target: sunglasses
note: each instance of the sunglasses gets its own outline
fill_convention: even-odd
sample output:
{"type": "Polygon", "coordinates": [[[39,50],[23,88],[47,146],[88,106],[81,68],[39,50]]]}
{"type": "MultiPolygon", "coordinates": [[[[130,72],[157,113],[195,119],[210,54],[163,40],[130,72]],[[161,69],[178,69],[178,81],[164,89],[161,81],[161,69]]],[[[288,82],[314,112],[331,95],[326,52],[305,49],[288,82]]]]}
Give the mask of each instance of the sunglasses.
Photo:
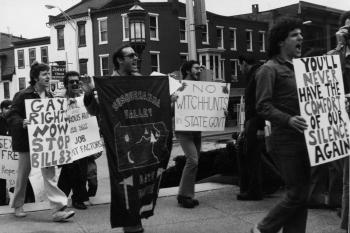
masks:
{"type": "Polygon", "coordinates": [[[136,53],[131,53],[127,55],[124,55],[124,57],[127,57],[131,59],[133,58],[137,58],[138,57],[136,53]]]}
{"type": "Polygon", "coordinates": [[[81,82],[78,80],[69,80],[68,83],[71,84],[78,84],[81,82]]]}

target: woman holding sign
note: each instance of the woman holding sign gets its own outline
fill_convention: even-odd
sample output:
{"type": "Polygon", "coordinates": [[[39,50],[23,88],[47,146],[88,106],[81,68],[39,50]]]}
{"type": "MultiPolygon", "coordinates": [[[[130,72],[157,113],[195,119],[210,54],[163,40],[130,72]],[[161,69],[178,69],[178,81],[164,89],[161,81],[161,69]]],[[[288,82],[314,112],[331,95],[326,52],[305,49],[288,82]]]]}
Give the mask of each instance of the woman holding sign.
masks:
{"type": "MultiPolygon", "coordinates": [[[[24,217],[27,215],[23,210],[24,199],[27,186],[27,181],[31,170],[29,140],[27,126],[29,123],[26,118],[25,99],[53,98],[52,94],[47,91],[50,79],[50,69],[48,65],[42,63],[34,62],[31,67],[30,74],[30,86],[27,88],[17,93],[14,98],[13,103],[8,114],[8,121],[12,135],[12,147],[14,151],[19,153],[18,170],[14,197],[12,206],[15,210],[15,217],[24,217]]],[[[57,186],[57,182],[55,178],[55,167],[46,167],[41,169],[44,182],[44,186],[53,211],[53,221],[62,222],[75,215],[74,211],[66,211],[67,203],[67,197],[57,186]]]]}

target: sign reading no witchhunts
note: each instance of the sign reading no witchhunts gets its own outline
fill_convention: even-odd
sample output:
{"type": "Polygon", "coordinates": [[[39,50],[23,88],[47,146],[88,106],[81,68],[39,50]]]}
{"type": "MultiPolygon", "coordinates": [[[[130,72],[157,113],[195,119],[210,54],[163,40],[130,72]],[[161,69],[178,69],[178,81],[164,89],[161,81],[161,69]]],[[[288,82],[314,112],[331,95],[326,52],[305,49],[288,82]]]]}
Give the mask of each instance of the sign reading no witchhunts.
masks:
{"type": "Polygon", "coordinates": [[[175,103],[175,130],[184,131],[223,131],[225,127],[225,113],[224,111],[228,109],[229,96],[230,84],[213,82],[191,81],[184,81],[187,85],[183,91],[179,92],[179,97],[175,103]]]}
{"type": "Polygon", "coordinates": [[[111,227],[116,227],[137,225],[140,218],[146,218],[153,215],[158,193],[162,172],[167,166],[170,155],[169,133],[172,129],[169,88],[169,81],[167,77],[151,76],[145,77],[132,76],[128,77],[95,77],[96,89],[98,93],[100,114],[104,118],[101,122],[101,128],[107,153],[111,184],[111,227]]]}
{"type": "Polygon", "coordinates": [[[309,127],[304,132],[311,166],[322,164],[336,160],[348,156],[350,152],[349,129],[349,119],[345,109],[345,99],[340,59],[338,55],[324,55],[326,56],[310,57],[297,59],[293,59],[294,68],[296,77],[297,87],[301,115],[306,121],[309,127]]]}
{"type": "MultiPolygon", "coordinates": [[[[31,165],[34,168],[38,168],[54,166],[70,163],[78,159],[94,154],[98,147],[97,151],[102,151],[102,143],[96,141],[99,136],[96,118],[92,118],[82,110],[78,110],[77,103],[75,106],[77,110],[69,106],[67,98],[51,98],[49,99],[31,99],[25,100],[26,108],[26,118],[29,120],[28,131],[30,149],[31,165]],[[89,120],[96,122],[91,125],[89,120]]],[[[80,108],[83,100],[79,100],[80,108]]]]}
{"type": "Polygon", "coordinates": [[[12,151],[12,138],[9,136],[4,136],[0,135],[0,167],[1,165],[0,172],[0,178],[2,179],[6,179],[7,181],[7,188],[14,187],[15,187],[15,183],[17,175],[18,163],[18,153],[12,151]]]}
{"type": "Polygon", "coordinates": [[[73,103],[69,103],[67,110],[67,114],[69,125],[69,135],[71,139],[70,142],[70,150],[72,153],[73,160],[77,160],[84,157],[88,155],[95,154],[104,150],[104,146],[99,133],[99,129],[96,117],[89,114],[86,109],[83,102],[83,96],[77,97],[73,103]]]}

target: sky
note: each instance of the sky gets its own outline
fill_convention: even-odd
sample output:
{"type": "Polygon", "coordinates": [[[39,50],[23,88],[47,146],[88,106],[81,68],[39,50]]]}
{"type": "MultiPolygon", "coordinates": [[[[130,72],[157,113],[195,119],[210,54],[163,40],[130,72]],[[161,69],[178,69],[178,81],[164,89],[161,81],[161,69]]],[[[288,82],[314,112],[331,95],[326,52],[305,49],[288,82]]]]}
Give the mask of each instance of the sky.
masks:
{"type": "MultiPolygon", "coordinates": [[[[64,10],[69,8],[81,0],[0,0],[0,32],[11,33],[16,36],[22,35],[25,38],[34,38],[38,37],[49,36],[49,30],[46,24],[48,21],[48,15],[56,15],[60,13],[58,9],[46,9],[44,5],[48,4],[57,6],[64,10]]],[[[259,4],[259,10],[264,11],[296,3],[299,1],[297,0],[205,0],[206,4],[206,9],[214,13],[225,15],[233,15],[238,14],[251,13],[251,4],[259,4]]],[[[350,10],[350,0],[305,0],[309,2],[333,8],[345,10],[350,10]]],[[[163,2],[167,0],[141,0],[141,2],[163,2]]],[[[179,1],[183,2],[186,0],[181,0],[179,1]]]]}

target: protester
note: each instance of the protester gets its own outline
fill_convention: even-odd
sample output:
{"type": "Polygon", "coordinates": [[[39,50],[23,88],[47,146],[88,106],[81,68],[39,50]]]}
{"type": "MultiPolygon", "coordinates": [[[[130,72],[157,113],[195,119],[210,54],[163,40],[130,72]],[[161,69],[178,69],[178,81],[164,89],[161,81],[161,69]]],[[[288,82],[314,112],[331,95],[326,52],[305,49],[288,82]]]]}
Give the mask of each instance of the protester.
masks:
{"type": "MultiPolygon", "coordinates": [[[[26,118],[25,99],[53,98],[52,94],[46,90],[49,85],[50,77],[49,66],[42,63],[34,62],[31,67],[30,74],[30,86],[16,94],[11,107],[9,111],[7,121],[9,125],[12,136],[12,150],[19,153],[18,168],[15,191],[12,207],[15,209],[15,217],[25,217],[26,215],[23,209],[24,200],[28,177],[31,170],[29,147],[29,141],[27,129],[29,122],[26,118]]],[[[55,167],[46,167],[41,169],[44,182],[44,186],[53,211],[53,221],[60,222],[67,220],[75,214],[74,211],[67,211],[67,196],[57,187],[57,183],[55,177],[55,167]]]]}
{"type": "Polygon", "coordinates": [[[238,58],[241,72],[246,78],[247,82],[247,86],[245,90],[245,121],[243,134],[244,138],[243,153],[237,153],[239,154],[238,158],[240,183],[240,192],[237,196],[237,200],[261,200],[263,197],[262,176],[261,169],[262,163],[261,158],[264,148],[264,139],[263,141],[265,121],[261,117],[257,115],[255,107],[256,103],[255,97],[256,87],[255,75],[260,65],[253,57],[246,55],[240,55],[238,58]]]}
{"type": "Polygon", "coordinates": [[[304,140],[303,132],[308,126],[304,118],[300,117],[300,113],[296,83],[296,79],[293,68],[292,59],[301,56],[301,48],[303,40],[301,29],[302,25],[299,20],[290,18],[282,18],[270,29],[268,38],[269,46],[268,53],[269,59],[259,70],[256,75],[257,86],[259,86],[256,91],[257,111],[260,116],[271,122],[271,141],[274,159],[279,168],[286,187],[286,193],[283,199],[274,207],[269,212],[265,218],[256,225],[251,231],[255,233],[260,232],[264,233],[279,232],[282,228],[284,232],[292,232],[305,233],[306,229],[307,213],[307,201],[310,179],[310,167],[305,139],[304,140]]]}
{"type": "MultiPolygon", "coordinates": [[[[87,206],[83,203],[89,201],[88,193],[86,188],[87,176],[87,166],[88,158],[81,158],[83,159],[76,160],[72,163],[62,165],[60,176],[58,182],[58,186],[68,197],[72,190],[72,197],[71,195],[72,202],[72,206],[77,209],[87,209],[87,206]]],[[[74,71],[68,71],[65,75],[63,81],[66,91],[65,97],[70,99],[70,104],[74,104],[74,98],[81,96],[80,80],[80,76],[78,72],[74,71]]]]}
{"type": "MultiPolygon", "coordinates": [[[[1,111],[0,116],[0,135],[7,136],[11,135],[10,134],[10,133],[7,122],[6,121],[5,116],[7,113],[11,105],[12,101],[10,100],[5,100],[1,102],[0,107],[1,111]]],[[[9,202],[7,202],[7,197],[6,180],[4,179],[0,179],[0,205],[5,205],[9,202]]]]}
{"type": "MultiPolygon", "coordinates": [[[[342,69],[344,85],[345,93],[348,100],[349,101],[350,97],[350,11],[345,11],[341,16],[339,22],[340,27],[336,34],[337,42],[337,48],[327,53],[331,55],[338,54],[340,57],[341,65],[342,69]]],[[[348,157],[342,160],[343,164],[343,191],[342,195],[341,228],[348,231],[349,219],[349,159],[348,157]]],[[[346,104],[348,113],[349,115],[349,102],[347,102],[346,104]]]]}
{"type": "MultiPolygon", "coordinates": [[[[118,206],[122,206],[125,202],[119,194],[115,187],[117,186],[112,183],[117,182],[111,178],[110,180],[111,184],[111,216],[110,216],[112,228],[117,227],[123,227],[124,233],[140,233],[144,232],[140,216],[132,216],[125,213],[123,218],[118,218],[118,206]]],[[[123,45],[113,54],[113,58],[114,70],[112,74],[113,77],[117,78],[120,76],[141,76],[138,72],[137,63],[138,58],[134,50],[130,45],[123,45]]],[[[83,89],[85,92],[84,103],[88,111],[91,115],[97,116],[99,123],[102,119],[99,113],[99,105],[97,93],[93,88],[92,85],[87,85],[83,85],[83,89]]],[[[107,157],[109,166],[109,170],[110,174],[115,174],[115,176],[119,176],[110,164],[113,163],[109,161],[114,161],[116,157],[111,151],[108,147],[106,147],[107,157]]]]}
{"type": "MultiPolygon", "coordinates": [[[[182,173],[182,176],[180,181],[178,194],[177,197],[178,204],[185,208],[193,208],[199,204],[198,200],[194,199],[195,191],[195,186],[196,178],[198,167],[198,163],[201,146],[201,131],[176,131],[175,134],[177,139],[178,139],[186,157],[186,163],[182,173]]],[[[181,71],[183,79],[184,80],[198,81],[201,70],[201,68],[198,62],[193,60],[185,62],[181,67],[181,71]]]]}

